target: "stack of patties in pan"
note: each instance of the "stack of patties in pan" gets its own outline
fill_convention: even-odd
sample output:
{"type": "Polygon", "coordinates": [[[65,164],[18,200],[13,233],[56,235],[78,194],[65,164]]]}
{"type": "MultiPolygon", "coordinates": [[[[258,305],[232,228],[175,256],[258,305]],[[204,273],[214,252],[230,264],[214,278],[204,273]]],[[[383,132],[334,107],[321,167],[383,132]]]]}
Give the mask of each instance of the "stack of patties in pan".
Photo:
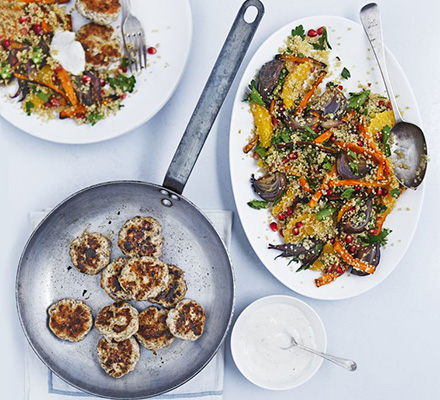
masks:
{"type": "MultiPolygon", "coordinates": [[[[119,232],[118,245],[126,257],[119,257],[110,262],[111,250],[111,242],[99,233],[91,233],[86,231],[71,243],[70,254],[74,267],[82,273],[95,275],[101,272],[101,286],[115,302],[100,311],[95,322],[95,327],[103,336],[96,347],[100,364],[107,374],[116,378],[120,378],[134,369],[140,356],[138,341],[147,349],[155,352],[168,346],[177,338],[185,340],[197,340],[204,332],[205,314],[202,306],[193,300],[184,299],[187,289],[183,271],[176,266],[167,264],[159,259],[162,255],[162,228],[154,218],[137,216],[127,221],[119,232]],[[127,301],[150,301],[163,307],[149,306],[140,312],[127,301]]],[[[60,340],[81,341],[92,327],[92,316],[90,308],[83,302],[72,299],[63,299],[49,308],[49,327],[60,340]],[[77,336],[71,332],[78,332],[77,336]]]]}

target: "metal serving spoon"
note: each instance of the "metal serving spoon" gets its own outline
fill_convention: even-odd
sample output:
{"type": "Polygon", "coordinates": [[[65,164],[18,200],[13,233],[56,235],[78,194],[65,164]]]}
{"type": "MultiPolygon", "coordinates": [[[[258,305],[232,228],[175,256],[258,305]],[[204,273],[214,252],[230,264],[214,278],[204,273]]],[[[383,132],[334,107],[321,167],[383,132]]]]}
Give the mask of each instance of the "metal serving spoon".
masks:
{"type": "Polygon", "coordinates": [[[393,162],[396,176],[400,183],[409,188],[415,189],[420,185],[424,178],[427,166],[427,147],[425,137],[422,130],[417,126],[411,123],[404,121],[398,107],[392,88],[386,65],[380,14],[378,5],[375,3],[371,3],[364,6],[360,12],[360,18],[378,63],[394,113],[396,124],[391,131],[392,136],[391,153],[391,158],[393,162]]]}
{"type": "Polygon", "coordinates": [[[343,367],[349,371],[354,371],[357,369],[357,365],[354,361],[335,356],[320,352],[313,349],[305,346],[297,342],[295,338],[289,333],[285,331],[285,333],[290,339],[290,344],[285,347],[281,346],[280,345],[281,349],[287,350],[291,348],[296,346],[302,349],[314,354],[334,363],[339,366],[343,367]]]}

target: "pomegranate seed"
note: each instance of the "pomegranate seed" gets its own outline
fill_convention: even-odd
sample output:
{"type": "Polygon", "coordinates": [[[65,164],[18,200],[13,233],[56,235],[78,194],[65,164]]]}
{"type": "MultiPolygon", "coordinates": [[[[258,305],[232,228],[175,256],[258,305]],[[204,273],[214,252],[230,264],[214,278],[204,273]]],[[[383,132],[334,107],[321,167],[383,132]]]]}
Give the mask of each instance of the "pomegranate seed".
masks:
{"type": "Polygon", "coordinates": [[[383,100],[379,100],[378,105],[380,107],[384,106],[384,104],[385,104],[383,100]]]}
{"type": "Polygon", "coordinates": [[[387,103],[387,108],[391,110],[392,110],[392,106],[391,103],[387,103]]]}
{"type": "Polygon", "coordinates": [[[342,91],[343,90],[343,86],[341,84],[340,86],[339,84],[338,89],[342,91]]]}
{"type": "Polygon", "coordinates": [[[49,108],[55,107],[55,108],[59,106],[59,101],[56,97],[52,95],[49,99],[45,106],[49,108]]]}
{"type": "Polygon", "coordinates": [[[335,243],[335,239],[333,238],[332,238],[328,241],[333,245],[335,243]]]}
{"type": "Polygon", "coordinates": [[[382,196],[383,194],[383,189],[379,187],[376,191],[376,193],[378,196],[382,196]]]}
{"type": "Polygon", "coordinates": [[[307,34],[310,37],[316,37],[317,35],[317,34],[316,30],[312,29],[310,29],[307,34]]]}
{"type": "Polygon", "coordinates": [[[358,185],[359,186],[355,186],[355,190],[356,192],[360,192],[361,191],[361,187],[358,185]]]}
{"type": "Polygon", "coordinates": [[[147,51],[149,53],[147,54],[153,55],[157,53],[157,49],[154,47],[149,47],[147,51]]]}
{"type": "Polygon", "coordinates": [[[331,273],[333,268],[332,266],[331,266],[327,268],[327,273],[331,273]]]}
{"type": "Polygon", "coordinates": [[[294,235],[299,235],[300,232],[298,228],[294,228],[292,232],[293,232],[294,235]]]}
{"type": "Polygon", "coordinates": [[[332,195],[333,193],[333,189],[329,188],[329,190],[328,188],[326,192],[327,194],[328,195],[332,195]]]}
{"type": "Polygon", "coordinates": [[[42,26],[40,24],[36,24],[32,26],[32,30],[34,31],[36,35],[41,35],[43,32],[42,26]]]}
{"type": "Polygon", "coordinates": [[[295,226],[296,228],[300,229],[303,225],[304,224],[300,221],[296,223],[295,226]]]}
{"type": "Polygon", "coordinates": [[[81,114],[77,114],[76,117],[76,118],[81,119],[85,119],[86,117],[86,115],[82,113],[81,114]]]}
{"type": "Polygon", "coordinates": [[[382,132],[378,132],[378,136],[381,141],[383,136],[382,132]]]}
{"type": "Polygon", "coordinates": [[[361,140],[358,140],[357,145],[362,147],[364,144],[365,143],[361,140]]]}
{"type": "Polygon", "coordinates": [[[272,117],[272,124],[273,126],[277,126],[278,122],[276,118],[274,117],[272,117]]]}
{"type": "Polygon", "coordinates": [[[60,65],[56,67],[55,70],[57,72],[61,72],[59,71],[63,70],[63,67],[60,65]]]}
{"type": "Polygon", "coordinates": [[[58,78],[57,79],[57,74],[55,73],[53,73],[51,77],[52,82],[55,83],[56,83],[58,78]]]}
{"type": "Polygon", "coordinates": [[[376,236],[377,234],[377,230],[374,228],[369,230],[369,234],[376,236]]]}
{"type": "Polygon", "coordinates": [[[289,159],[294,160],[296,160],[298,157],[297,153],[291,153],[288,155],[289,159]]]}
{"type": "Polygon", "coordinates": [[[82,77],[82,81],[85,83],[87,83],[91,82],[91,77],[87,75],[83,75],[82,77]]]}
{"type": "Polygon", "coordinates": [[[11,44],[9,40],[5,39],[2,43],[2,46],[5,51],[6,51],[10,50],[11,46],[11,44]]]}
{"type": "Polygon", "coordinates": [[[342,274],[343,272],[342,268],[339,266],[338,266],[336,270],[338,274],[342,274]]]}
{"type": "Polygon", "coordinates": [[[289,158],[288,157],[284,157],[282,160],[283,163],[287,163],[289,160],[289,158]]]}
{"type": "Polygon", "coordinates": [[[388,193],[388,190],[386,188],[382,188],[383,197],[384,195],[385,197],[388,193]]]}
{"type": "Polygon", "coordinates": [[[21,23],[21,24],[27,21],[27,18],[25,16],[21,16],[19,19],[19,23],[21,23]]]}
{"type": "Polygon", "coordinates": [[[120,97],[121,99],[125,99],[126,98],[126,94],[121,94],[120,97]]]}
{"type": "Polygon", "coordinates": [[[124,66],[123,67],[121,64],[120,69],[123,73],[126,73],[128,70],[128,68],[124,66]]]}
{"type": "Polygon", "coordinates": [[[333,143],[337,140],[336,139],[334,136],[335,135],[332,135],[329,140],[332,144],[333,143]]]}
{"type": "Polygon", "coordinates": [[[350,235],[348,235],[345,239],[346,243],[348,243],[348,244],[352,242],[353,241],[353,237],[350,235]]]}
{"type": "Polygon", "coordinates": [[[349,250],[351,253],[354,253],[356,250],[357,249],[355,245],[354,245],[350,247],[349,250]]]}
{"type": "Polygon", "coordinates": [[[258,153],[254,152],[253,154],[253,158],[256,160],[260,159],[260,155],[258,153]]]}
{"type": "Polygon", "coordinates": [[[371,85],[371,82],[369,82],[367,83],[368,87],[371,87],[372,83],[371,85]]]}
{"type": "Polygon", "coordinates": [[[317,33],[318,35],[322,35],[323,31],[323,27],[321,27],[317,29],[317,33]]]}
{"type": "Polygon", "coordinates": [[[23,36],[28,34],[28,29],[26,28],[22,28],[21,27],[20,32],[23,36]]]}
{"type": "Polygon", "coordinates": [[[292,207],[288,207],[290,208],[287,208],[286,212],[287,214],[287,216],[291,216],[293,214],[293,210],[292,207]]]}
{"type": "Polygon", "coordinates": [[[101,78],[100,81],[100,86],[102,87],[106,86],[107,83],[106,80],[101,78]]]}
{"type": "Polygon", "coordinates": [[[285,219],[285,215],[283,213],[279,213],[278,215],[278,219],[281,221],[284,221],[285,219]]]}
{"type": "Polygon", "coordinates": [[[280,229],[279,233],[284,239],[284,236],[283,229],[280,229]]]}
{"type": "Polygon", "coordinates": [[[269,226],[270,226],[271,230],[275,232],[278,230],[278,226],[276,222],[272,222],[269,226]]]}
{"type": "Polygon", "coordinates": [[[314,66],[310,69],[311,73],[314,73],[316,68],[314,66]]]}

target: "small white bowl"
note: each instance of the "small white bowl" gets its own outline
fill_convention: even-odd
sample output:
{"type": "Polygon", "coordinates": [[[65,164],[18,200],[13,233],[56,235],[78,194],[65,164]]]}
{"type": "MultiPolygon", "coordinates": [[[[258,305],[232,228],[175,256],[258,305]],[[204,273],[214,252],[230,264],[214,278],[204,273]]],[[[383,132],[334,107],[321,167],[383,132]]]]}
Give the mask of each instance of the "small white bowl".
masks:
{"type": "MultiPolygon", "coordinates": [[[[291,376],[282,377],[281,374],[270,377],[271,367],[263,362],[262,366],[257,366],[254,356],[259,351],[262,357],[272,357],[266,352],[267,348],[261,348],[257,351],[255,346],[251,345],[252,351],[248,351],[246,348],[250,342],[249,331],[249,327],[258,320],[262,310],[268,306],[277,307],[281,310],[287,311],[285,305],[294,307],[302,313],[301,321],[303,317],[307,320],[314,335],[315,350],[326,352],[327,342],[326,334],[323,323],[318,315],[309,305],[298,299],[290,296],[276,295],[262,298],[249,305],[239,316],[234,326],[231,337],[231,350],[234,361],[237,367],[244,376],[251,382],[260,387],[271,390],[286,390],[294,388],[304,383],[314,376],[322,364],[323,358],[310,354],[309,358],[300,353],[296,360],[297,364],[295,373],[291,376]],[[265,374],[264,368],[268,369],[265,374]]],[[[268,340],[278,340],[278,335],[272,335],[276,328],[271,334],[268,340]]],[[[274,319],[270,326],[278,325],[274,319]]],[[[297,348],[291,351],[305,351],[297,348]]],[[[284,329],[281,325],[280,332],[284,329]]],[[[292,327],[293,331],[297,328],[292,327]]]]}

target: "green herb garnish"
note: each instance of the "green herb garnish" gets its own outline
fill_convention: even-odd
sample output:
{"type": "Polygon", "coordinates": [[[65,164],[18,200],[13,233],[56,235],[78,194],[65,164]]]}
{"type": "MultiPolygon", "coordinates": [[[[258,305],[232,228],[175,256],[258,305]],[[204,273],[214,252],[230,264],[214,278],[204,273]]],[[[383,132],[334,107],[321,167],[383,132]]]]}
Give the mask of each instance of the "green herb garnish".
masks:
{"type": "Polygon", "coordinates": [[[121,60],[121,66],[124,67],[129,67],[129,59],[127,57],[123,57],[121,60]]]}
{"type": "Polygon", "coordinates": [[[133,92],[136,81],[136,79],[134,75],[128,77],[122,74],[117,75],[119,76],[108,78],[109,85],[114,89],[120,88],[123,92],[127,92],[131,93],[133,92]]]}
{"type": "Polygon", "coordinates": [[[350,167],[354,174],[359,174],[358,163],[354,162],[350,162],[348,163],[350,167]]]}
{"type": "Polygon", "coordinates": [[[327,156],[325,156],[324,161],[323,167],[328,171],[331,171],[332,169],[332,163],[331,165],[330,161],[327,156]]]}
{"type": "Polygon", "coordinates": [[[104,114],[100,114],[95,112],[91,112],[87,117],[87,119],[91,124],[93,126],[100,120],[104,118],[104,114]]]}
{"type": "Polygon", "coordinates": [[[247,98],[246,97],[246,101],[263,106],[265,106],[265,104],[261,96],[256,87],[255,79],[254,81],[253,79],[249,85],[249,88],[251,91],[247,98]]]}
{"type": "Polygon", "coordinates": [[[274,206],[279,203],[285,194],[286,194],[287,190],[285,191],[273,202],[273,206],[274,206]]]}
{"type": "Polygon", "coordinates": [[[25,104],[25,109],[28,116],[32,115],[31,114],[31,110],[35,107],[34,103],[30,102],[32,101],[27,101],[25,104]]]}
{"type": "MultiPolygon", "coordinates": [[[[321,254],[323,248],[323,244],[321,243],[319,243],[315,245],[314,254],[316,255],[320,255],[320,252],[321,254]]],[[[300,272],[301,271],[306,270],[314,263],[310,262],[302,265],[296,270],[296,272],[300,272]]]]}
{"type": "Polygon", "coordinates": [[[323,27],[322,29],[322,33],[317,43],[311,43],[314,49],[317,50],[326,50],[326,48],[331,49],[333,49],[332,48],[328,40],[328,34],[326,28],[323,27]]]}
{"type": "Polygon", "coordinates": [[[397,198],[399,197],[401,193],[399,189],[397,188],[393,189],[390,192],[390,193],[393,198],[397,198]]]}
{"type": "Polygon", "coordinates": [[[382,204],[377,204],[375,207],[377,213],[380,214],[385,212],[388,208],[386,205],[382,204]]]}
{"type": "Polygon", "coordinates": [[[306,125],[302,127],[305,131],[302,133],[302,137],[304,140],[308,140],[310,139],[312,140],[319,136],[319,135],[314,132],[309,126],[306,125]]]}
{"type": "Polygon", "coordinates": [[[351,77],[350,71],[346,68],[344,67],[341,73],[341,76],[345,79],[347,79],[351,77]]]}
{"type": "Polygon", "coordinates": [[[349,93],[351,97],[350,98],[348,104],[349,102],[349,107],[353,109],[357,109],[361,107],[366,101],[370,93],[370,90],[366,90],[356,93],[349,93]]]}
{"type": "Polygon", "coordinates": [[[12,77],[12,71],[11,66],[8,61],[4,61],[1,65],[0,73],[0,77],[6,82],[12,77]]]}
{"type": "Polygon", "coordinates": [[[44,58],[44,53],[42,48],[38,46],[34,46],[32,54],[31,59],[36,65],[40,65],[42,62],[44,58]]]}
{"type": "Polygon", "coordinates": [[[344,199],[348,199],[352,198],[355,192],[355,189],[353,188],[347,188],[341,195],[340,197],[344,199]]]}
{"type": "Polygon", "coordinates": [[[329,217],[334,214],[337,210],[337,208],[325,208],[321,210],[316,214],[316,219],[319,221],[321,221],[329,217]]]}
{"type": "Polygon", "coordinates": [[[267,208],[270,202],[257,200],[252,200],[247,203],[248,206],[254,209],[258,210],[267,208]]]}
{"type": "Polygon", "coordinates": [[[305,37],[305,31],[303,25],[300,25],[291,30],[291,35],[294,36],[300,36],[304,41],[305,37]]]}
{"type": "Polygon", "coordinates": [[[364,237],[361,237],[361,241],[365,244],[374,244],[378,243],[382,246],[386,244],[387,241],[387,237],[392,231],[388,229],[383,229],[378,235],[374,235],[368,234],[364,237]]]}
{"type": "Polygon", "coordinates": [[[262,159],[266,158],[267,154],[267,152],[265,148],[261,147],[259,143],[258,143],[254,150],[254,152],[258,154],[262,159]]]}

